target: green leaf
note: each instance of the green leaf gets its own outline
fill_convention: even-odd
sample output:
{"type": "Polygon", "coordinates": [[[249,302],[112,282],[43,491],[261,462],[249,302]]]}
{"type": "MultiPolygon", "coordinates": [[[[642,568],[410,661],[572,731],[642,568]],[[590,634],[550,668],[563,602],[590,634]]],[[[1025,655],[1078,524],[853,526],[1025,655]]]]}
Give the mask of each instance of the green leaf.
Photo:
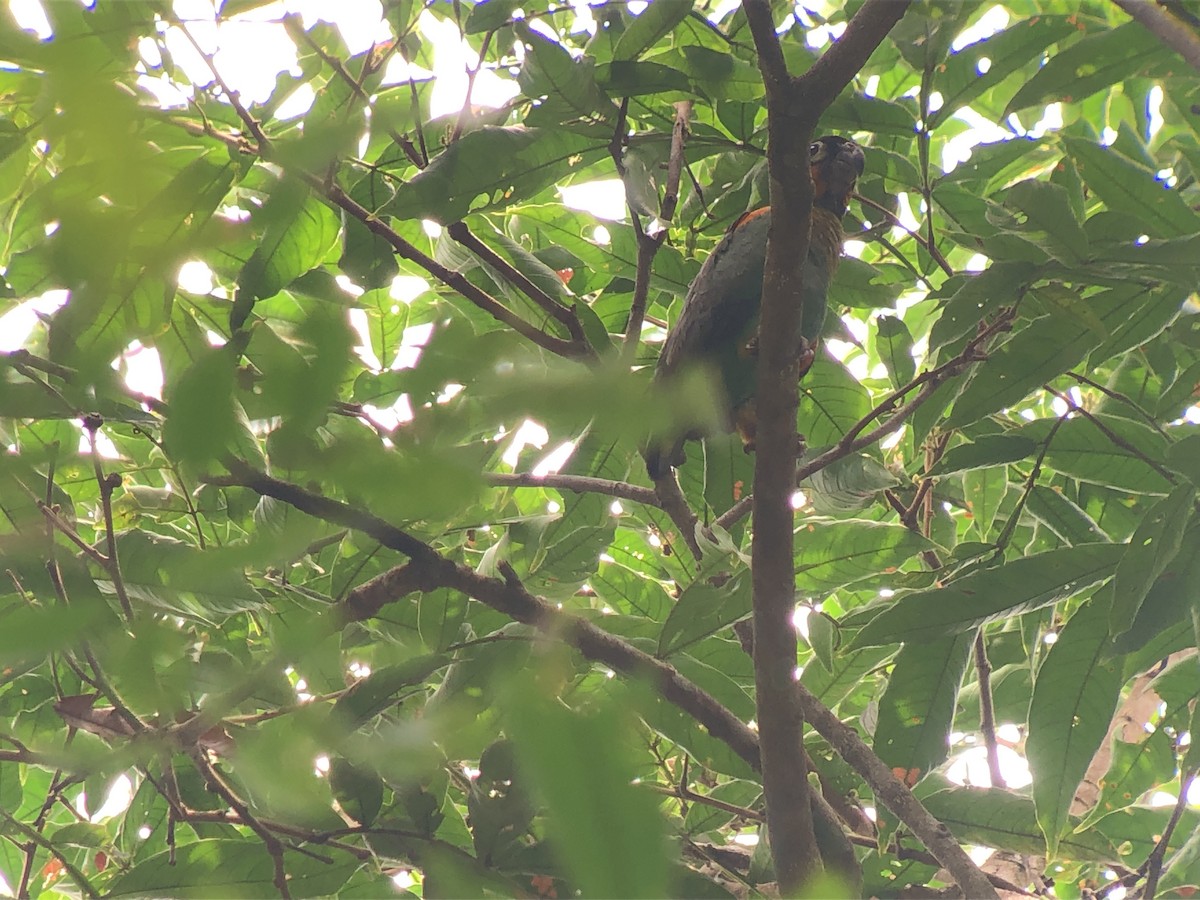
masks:
{"type": "Polygon", "coordinates": [[[509,21],[513,12],[523,6],[523,0],[488,0],[475,4],[471,9],[464,27],[464,34],[478,34],[494,30],[509,21]]]}
{"type": "Polygon", "coordinates": [[[588,119],[607,119],[616,112],[597,84],[594,76],[592,59],[585,57],[574,59],[564,46],[547,38],[521,22],[516,29],[528,48],[518,80],[526,96],[534,98],[546,97],[546,102],[559,109],[560,114],[571,118],[588,119]]]}
{"type": "Polygon", "coordinates": [[[1200,230],[1200,218],[1179,194],[1157,179],[1153,171],[1120,155],[1111,149],[1078,137],[1063,136],[1062,140],[1087,186],[1114,212],[1131,217],[1145,227],[1149,235],[1168,238],[1194,234],[1200,230]]]}
{"type": "Polygon", "coordinates": [[[986,541],[993,528],[997,514],[1009,489],[1007,471],[990,468],[981,468],[966,472],[963,477],[963,489],[965,502],[972,518],[972,525],[981,539],[986,541]]]}
{"type": "MultiPolygon", "coordinates": [[[[922,799],[923,806],[939,821],[945,824],[960,841],[1008,850],[1020,854],[1039,855],[1045,852],[1045,843],[1037,823],[1033,802],[1028,798],[999,788],[985,789],[966,787],[953,787],[930,794],[922,799]]],[[[1113,843],[1101,833],[1093,829],[1080,832],[1071,831],[1059,843],[1059,850],[1073,859],[1091,861],[1114,861],[1120,858],[1113,843]]]]}
{"type": "Polygon", "coordinates": [[[928,475],[939,476],[961,471],[966,471],[1003,465],[1025,459],[1035,454],[1038,445],[1027,437],[1013,434],[984,434],[976,437],[969,443],[960,444],[947,451],[929,471],[928,475]]]}
{"type": "Polygon", "coordinates": [[[398,664],[373,671],[370,675],[351,686],[334,704],[332,715],[340,721],[347,730],[356,729],[398,702],[397,695],[406,688],[413,688],[419,685],[433,673],[448,665],[450,659],[442,654],[430,654],[415,657],[398,664]]]}
{"type": "Polygon", "coordinates": [[[1112,575],[1120,558],[1112,544],[1089,544],[1045,552],[1008,562],[994,568],[977,570],[940,588],[905,594],[866,624],[851,644],[851,649],[902,642],[915,642],[963,632],[997,619],[1039,609],[1081,592],[1112,575]]]}
{"type": "Polygon", "coordinates": [[[694,93],[692,83],[685,72],[657,62],[642,61],[614,60],[613,62],[597,66],[595,72],[596,83],[612,97],[631,97],[673,92],[694,93]]]}
{"type": "Polygon", "coordinates": [[[960,109],[999,84],[1011,74],[1029,65],[1048,46],[1072,34],[1075,28],[1064,16],[1044,15],[1019,19],[999,33],[951,54],[937,74],[934,85],[943,96],[943,106],[930,117],[931,129],[945,123],[960,109]],[[988,62],[987,72],[980,72],[980,62],[986,58],[988,62]]]}
{"type": "Polygon", "coordinates": [[[940,317],[931,330],[929,341],[931,350],[942,348],[973,331],[981,321],[1001,307],[1013,304],[1019,297],[1037,269],[1029,263],[1001,261],[995,263],[981,273],[970,277],[944,304],[940,317]]]}
{"type": "MultiPolygon", "coordinates": [[[[1046,464],[1054,470],[1077,479],[1137,494],[1168,494],[1172,485],[1155,467],[1161,464],[1166,448],[1166,439],[1153,429],[1127,419],[1094,413],[1091,417],[1071,417],[1059,427],[1046,454],[1046,464]]],[[[1020,428],[1016,433],[1040,442],[1046,438],[1052,425],[1051,420],[1038,420],[1020,428]]]]}
{"type": "Polygon", "coordinates": [[[1086,36],[1067,48],[1051,55],[1048,61],[1023,85],[1004,110],[1003,117],[1026,108],[1056,101],[1079,101],[1097,91],[1120,82],[1145,68],[1147,57],[1159,49],[1158,41],[1137,23],[1130,22],[1112,29],[1086,36]]]}
{"type": "Polygon", "coordinates": [[[898,388],[908,383],[915,376],[916,364],[913,355],[913,338],[907,326],[898,316],[880,315],[876,321],[876,350],[887,369],[893,385],[898,388]]]}
{"type": "Polygon", "coordinates": [[[802,594],[814,596],[897,567],[916,554],[933,547],[932,543],[904,526],[860,520],[830,520],[808,519],[803,521],[797,531],[795,565],[797,590],[802,594]]]}
{"type": "Polygon", "coordinates": [[[694,582],[682,593],[663,624],[659,639],[657,656],[664,658],[680,651],[746,617],[751,612],[751,584],[749,578],[738,576],[718,588],[703,581],[694,582]]]}
{"type": "MultiPolygon", "coordinates": [[[[228,838],[195,841],[151,856],[115,878],[106,891],[107,897],[169,896],[183,898],[204,898],[216,896],[235,898],[275,898],[280,894],[274,883],[275,871],[272,859],[261,843],[228,838]]],[[[344,857],[329,861],[290,852],[285,858],[289,889],[301,896],[319,896],[335,894],[359,865],[353,858],[344,857]]]]}
{"type": "Polygon", "coordinates": [[[1034,778],[1032,794],[1039,826],[1045,836],[1048,857],[1055,858],[1069,819],[1069,813],[1075,792],[1093,757],[1106,736],[1124,678],[1121,666],[1101,658],[1108,641],[1109,592],[1104,592],[1075,612],[1052,646],[1036,675],[1029,713],[1029,735],[1025,746],[1034,778]]]}
{"type": "MultiPolygon", "coordinates": [[[[238,278],[238,306],[275,295],[298,277],[319,265],[335,242],[339,231],[339,220],[327,206],[308,194],[304,186],[288,187],[279,188],[280,199],[275,203],[269,203],[262,210],[268,224],[263,237],[238,278]]],[[[235,331],[240,323],[234,322],[235,331]]]]}
{"type": "Polygon", "coordinates": [[[1026,510],[1034,519],[1043,524],[1059,538],[1070,545],[1085,544],[1108,539],[1106,535],[1088,514],[1059,491],[1044,485],[1034,485],[1026,500],[1026,510]]]}
{"type": "Polygon", "coordinates": [[[865,389],[850,373],[843,364],[819,353],[816,360],[801,382],[797,429],[806,439],[810,446],[822,446],[835,444],[856,423],[871,410],[870,396],[865,389]]]}
{"type": "MultiPolygon", "coordinates": [[[[871,504],[882,490],[898,485],[898,479],[894,473],[873,457],[865,454],[854,454],[838,460],[814,473],[799,485],[807,498],[812,511],[821,515],[841,515],[863,509],[871,504]]],[[[816,455],[811,450],[805,457],[816,455]]]]}
{"type": "Polygon", "coordinates": [[[1005,207],[1013,213],[1015,221],[1000,223],[1002,227],[1020,234],[1042,247],[1053,257],[1069,266],[1076,266],[1085,263],[1089,255],[1089,241],[1071,206],[1066,189],[1057,184],[1030,179],[1017,183],[1003,193],[1002,200],[1005,207]]]}
{"type": "Polygon", "coordinates": [[[835,656],[833,669],[828,669],[821,665],[806,665],[799,681],[828,707],[835,708],[857,688],[861,686],[866,675],[878,667],[893,654],[890,648],[872,647],[851,652],[844,648],[835,656]]]}
{"type": "Polygon", "coordinates": [[[395,198],[380,210],[380,214],[405,219],[429,219],[446,225],[463,217],[469,212],[507,207],[528,199],[554,183],[586,167],[607,153],[607,138],[593,137],[562,129],[486,126],[465,134],[433,159],[430,165],[398,188],[395,198]]]}
{"type": "Polygon", "coordinates": [[[613,57],[614,61],[635,60],[669,33],[680,22],[692,12],[693,5],[692,0],[654,0],[640,14],[634,17],[617,42],[613,57]]]}
{"type": "Polygon", "coordinates": [[[1111,764],[1101,780],[1101,793],[1085,822],[1089,824],[1117,810],[1126,808],[1136,803],[1150,790],[1159,784],[1164,772],[1170,771],[1174,765],[1174,753],[1170,737],[1161,729],[1151,733],[1138,742],[1132,743],[1116,738],[1112,742],[1113,753],[1111,764]]]}
{"type": "Polygon", "coordinates": [[[377,774],[355,766],[343,757],[338,756],[331,759],[328,775],[334,797],[345,814],[362,826],[369,827],[375,820],[382,806],[383,798],[383,784],[377,774]]]}
{"type": "Polygon", "coordinates": [[[960,684],[971,653],[974,637],[973,632],[915,644],[906,644],[895,658],[884,695],[880,700],[873,749],[890,768],[906,773],[905,780],[910,786],[945,761],[949,753],[949,738],[960,684]]]}
{"type": "Polygon", "coordinates": [[[987,359],[975,368],[946,421],[946,428],[956,428],[971,424],[991,414],[1016,404],[1041,385],[1077,365],[1104,338],[1085,328],[1077,319],[1070,323],[1063,317],[1049,316],[1035,320],[989,354],[987,359]]]}
{"type": "Polygon", "coordinates": [[[1195,487],[1188,482],[1174,488],[1171,493],[1152,505],[1135,531],[1116,571],[1114,582],[1114,594],[1110,612],[1110,632],[1115,638],[1129,628],[1152,585],[1163,573],[1179,552],[1195,504],[1195,487]]]}
{"type": "Polygon", "coordinates": [[[546,803],[553,846],[583,892],[589,896],[653,897],[669,895],[667,834],[654,796],[631,783],[636,770],[633,758],[614,737],[632,733],[628,714],[611,703],[585,714],[566,708],[529,684],[524,689],[511,691],[506,705],[508,721],[522,773],[537,786],[546,803]]]}

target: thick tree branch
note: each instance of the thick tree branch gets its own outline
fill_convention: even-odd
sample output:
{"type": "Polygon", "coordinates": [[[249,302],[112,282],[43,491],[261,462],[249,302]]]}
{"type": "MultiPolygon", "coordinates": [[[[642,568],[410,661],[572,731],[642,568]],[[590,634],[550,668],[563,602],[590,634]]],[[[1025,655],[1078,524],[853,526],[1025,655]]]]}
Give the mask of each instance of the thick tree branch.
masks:
{"type": "Polygon", "coordinates": [[[841,37],[805,74],[795,79],[788,73],[768,0],[742,0],[758,54],[766,92],[768,115],[768,158],[772,215],[763,282],[756,397],[757,419],[752,551],[756,697],[764,787],[772,855],[781,893],[792,894],[821,870],[822,861],[815,840],[803,748],[804,716],[794,689],[797,645],[794,625],[793,512],[790,501],[795,485],[799,357],[795,338],[800,332],[800,307],[793,299],[802,295],[802,271],[808,252],[813,193],[806,152],[820,115],[848,84],[907,9],[907,0],[866,0],[841,37]]]}
{"type": "Polygon", "coordinates": [[[1200,72],[1200,36],[1185,23],[1174,15],[1151,0],[1113,0],[1113,2],[1149,31],[1167,48],[1177,53],[1196,70],[1200,72]]]}
{"type": "Polygon", "coordinates": [[[986,875],[979,869],[943,824],[933,817],[905,786],[861,739],[854,730],[845,724],[803,685],[796,683],[795,690],[805,717],[817,732],[827,739],[835,750],[870,786],[877,800],[909,827],[941,865],[947,869],[958,884],[966,897],[997,900],[997,895],[986,875]]]}
{"type": "Polygon", "coordinates": [[[207,483],[226,486],[239,485],[282,501],[313,516],[363,532],[385,546],[408,555],[411,562],[375,579],[392,579],[387,591],[378,585],[341,609],[343,618],[365,618],[386,603],[414,591],[446,587],[460,591],[515,620],[530,625],[573,646],[586,657],[627,675],[646,678],[663,698],[698,720],[714,738],[723,742],[752,767],[758,768],[758,739],[753,730],[711,696],[666,663],[643,652],[583,618],[562,612],[554,605],[528,591],[510,567],[502,565],[503,579],[484,576],[467,566],[448,559],[408,533],[368,513],[272,477],[236,460],[225,463],[233,475],[206,478],[207,483]]]}

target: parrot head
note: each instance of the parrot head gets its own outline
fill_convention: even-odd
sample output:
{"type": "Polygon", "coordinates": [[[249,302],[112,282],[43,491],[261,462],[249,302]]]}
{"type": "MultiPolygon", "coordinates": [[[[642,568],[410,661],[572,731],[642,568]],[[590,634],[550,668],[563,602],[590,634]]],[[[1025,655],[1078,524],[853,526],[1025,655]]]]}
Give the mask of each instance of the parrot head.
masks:
{"type": "Polygon", "coordinates": [[[865,158],[861,147],[848,139],[838,136],[824,136],[814,141],[809,148],[810,167],[814,188],[814,204],[828,210],[840,218],[844,215],[848,207],[850,195],[854,190],[857,178],[864,173],[865,158]]]}

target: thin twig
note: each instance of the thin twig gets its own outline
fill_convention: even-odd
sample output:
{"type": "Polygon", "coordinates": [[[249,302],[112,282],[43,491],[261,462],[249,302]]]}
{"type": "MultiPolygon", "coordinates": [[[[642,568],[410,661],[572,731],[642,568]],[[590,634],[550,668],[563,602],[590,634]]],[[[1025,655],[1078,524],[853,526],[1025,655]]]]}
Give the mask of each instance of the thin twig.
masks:
{"type": "MultiPolygon", "coordinates": [[[[925,248],[938,266],[948,277],[956,274],[935,245],[931,243],[929,239],[905,225],[897,216],[885,207],[872,199],[855,192],[852,196],[861,203],[882,213],[892,226],[900,228],[925,248]]],[[[926,214],[932,216],[932,211],[928,210],[926,214]]]]}
{"type": "Polygon", "coordinates": [[[646,505],[657,507],[661,506],[660,499],[652,489],[625,482],[614,481],[588,476],[556,474],[548,475],[534,475],[527,473],[485,473],[484,478],[490,484],[500,487],[539,487],[583,493],[594,493],[628,500],[646,505]]]}
{"type": "Polygon", "coordinates": [[[501,564],[502,579],[484,576],[470,567],[445,558],[428,545],[369,513],[272,477],[241,462],[231,460],[226,463],[233,475],[204,478],[207,483],[242,486],[287,503],[312,516],[366,533],[383,545],[410,556],[410,562],[378,577],[394,579],[391,600],[398,599],[403,593],[445,587],[457,590],[515,620],[532,626],[573,646],[586,657],[624,674],[646,678],[662,697],[700,722],[714,738],[723,742],[752,767],[758,767],[758,739],[753,730],[719,702],[667,664],[583,618],[566,613],[544,599],[531,594],[509,566],[501,564]]]}
{"type": "Polygon", "coordinates": [[[1171,436],[1154,417],[1139,404],[1127,395],[1107,387],[1082,374],[1069,370],[1066,375],[1074,379],[1081,384],[1086,385],[1099,391],[1109,398],[1127,405],[1143,419],[1146,423],[1157,431],[1163,436],[1170,439],[1171,436]]]}
{"type": "Polygon", "coordinates": [[[565,340],[542,331],[507,308],[495,298],[472,283],[462,273],[449,269],[408,242],[382,220],[351,198],[338,185],[324,184],[311,176],[306,176],[312,186],[323,193],[329,201],[365,225],[371,232],[384,239],[398,255],[415,263],[478,307],[537,345],[557,355],[574,359],[585,359],[593,357],[595,352],[589,343],[573,340],[565,340]]]}
{"type": "MultiPolygon", "coordinates": [[[[959,355],[934,369],[919,374],[907,384],[890,393],[865,416],[853,425],[836,444],[817,456],[800,464],[795,471],[795,482],[800,482],[831,464],[880,440],[900,427],[934,392],[944,382],[962,373],[972,364],[985,358],[983,347],[987,340],[1008,327],[1012,315],[1011,310],[1005,310],[966,345],[959,355]],[[861,434],[871,423],[888,412],[892,413],[885,422],[866,434],[861,434]],[[918,394],[898,409],[894,406],[900,399],[919,388],[918,394]]],[[[714,521],[716,525],[728,529],[747,515],[754,508],[754,494],[743,497],[714,521]]]]}
{"type": "Polygon", "coordinates": [[[1171,816],[1160,837],[1143,866],[1146,876],[1146,883],[1141,894],[1142,900],[1153,900],[1157,890],[1168,845],[1187,805],[1189,792],[1197,773],[1192,769],[1181,774],[1179,795],[1171,816]]]}
{"type": "Polygon", "coordinates": [[[1172,485],[1177,484],[1177,475],[1148,456],[1140,449],[1116,433],[1088,410],[1075,402],[1070,395],[1056,390],[1044,384],[1042,388],[1068,405],[1070,411],[1077,412],[1089,421],[1098,429],[1116,446],[1143,461],[1172,485]]]}
{"type": "Polygon", "coordinates": [[[691,101],[682,101],[675,104],[675,114],[665,187],[658,214],[659,231],[651,236],[643,231],[636,213],[630,210],[637,232],[638,252],[634,291],[627,322],[622,350],[623,359],[629,364],[636,355],[648,303],[653,261],[667,236],[667,224],[673,217],[678,203],[680,182],[684,164],[684,148],[692,106],[691,101]]]}
{"type": "Polygon", "coordinates": [[[281,897],[285,900],[290,900],[291,895],[288,884],[288,878],[283,857],[284,849],[282,844],[275,834],[253,815],[246,804],[241,800],[207,759],[204,751],[197,748],[190,753],[192,761],[210,789],[223,799],[239,817],[244,825],[252,830],[262,841],[274,864],[274,884],[281,897]]]}
{"type": "Polygon", "coordinates": [[[105,475],[101,463],[97,440],[97,435],[103,421],[99,414],[90,413],[83,418],[84,427],[89,436],[90,452],[95,477],[98,484],[106,532],[107,562],[105,567],[112,582],[123,613],[127,621],[132,621],[134,616],[133,610],[120,567],[112,506],[112,497],[116,488],[120,486],[122,479],[118,473],[105,475]]]}

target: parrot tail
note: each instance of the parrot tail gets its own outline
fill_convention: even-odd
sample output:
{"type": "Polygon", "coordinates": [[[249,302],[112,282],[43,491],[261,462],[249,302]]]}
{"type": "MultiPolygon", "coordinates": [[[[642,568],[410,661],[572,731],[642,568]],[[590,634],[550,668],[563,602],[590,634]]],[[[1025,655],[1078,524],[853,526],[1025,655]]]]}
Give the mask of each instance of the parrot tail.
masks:
{"type": "Polygon", "coordinates": [[[655,481],[670,474],[671,468],[681,466],[687,459],[684,447],[686,438],[680,438],[669,445],[659,443],[650,445],[644,453],[647,472],[651,479],[655,481]]]}

